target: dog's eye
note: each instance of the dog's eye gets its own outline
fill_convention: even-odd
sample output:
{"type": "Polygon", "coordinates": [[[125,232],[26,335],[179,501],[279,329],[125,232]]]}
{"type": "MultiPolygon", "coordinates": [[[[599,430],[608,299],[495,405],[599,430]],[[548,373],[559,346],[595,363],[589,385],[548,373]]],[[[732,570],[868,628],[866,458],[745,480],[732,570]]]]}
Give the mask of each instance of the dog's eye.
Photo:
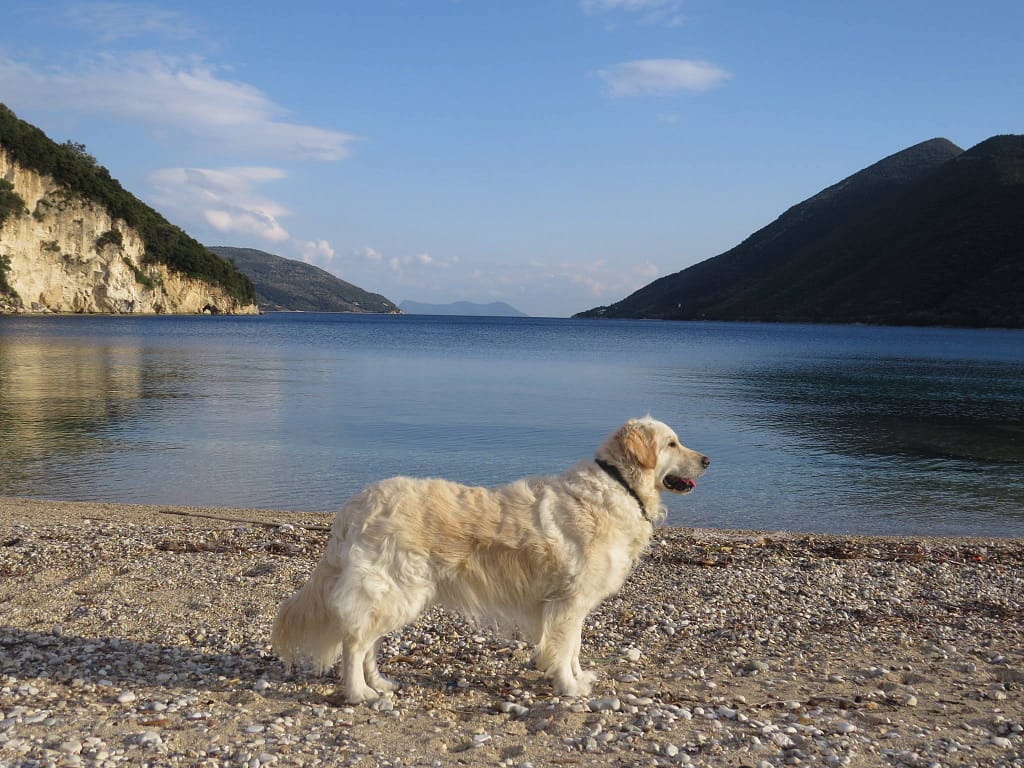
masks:
{"type": "Polygon", "coordinates": [[[677,448],[679,447],[679,443],[675,440],[674,439],[669,441],[668,446],[668,447],[673,448],[677,448]]]}

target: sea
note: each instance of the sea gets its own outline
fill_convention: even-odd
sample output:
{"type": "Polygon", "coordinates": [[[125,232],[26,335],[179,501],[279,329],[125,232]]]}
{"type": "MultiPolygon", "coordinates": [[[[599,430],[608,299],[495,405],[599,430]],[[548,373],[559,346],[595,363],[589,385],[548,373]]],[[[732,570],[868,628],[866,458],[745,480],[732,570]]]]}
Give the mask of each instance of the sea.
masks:
{"type": "Polygon", "coordinates": [[[710,468],[691,495],[664,495],[670,526],[860,534],[1024,536],[1024,331],[822,325],[288,313],[252,317],[0,316],[0,496],[266,509],[331,512],[360,487],[396,474],[439,477],[490,487],[527,475],[557,473],[593,455],[598,444],[628,418],[650,414],[675,428],[684,444],[713,458],[710,468]]]}

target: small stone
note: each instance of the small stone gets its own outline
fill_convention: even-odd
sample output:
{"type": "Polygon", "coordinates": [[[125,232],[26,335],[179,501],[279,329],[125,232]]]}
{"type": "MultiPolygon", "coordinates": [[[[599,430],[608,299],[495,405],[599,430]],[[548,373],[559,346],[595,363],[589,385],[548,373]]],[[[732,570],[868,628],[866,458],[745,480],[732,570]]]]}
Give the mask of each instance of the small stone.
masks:
{"type": "Polygon", "coordinates": [[[138,699],[135,693],[131,691],[127,691],[120,694],[116,699],[118,703],[125,704],[133,703],[138,699]]]}
{"type": "Polygon", "coordinates": [[[1004,749],[1008,749],[1011,747],[1012,743],[1010,739],[1005,737],[1000,736],[996,736],[991,739],[991,743],[995,746],[1004,749]]]}
{"type": "Polygon", "coordinates": [[[82,743],[76,739],[71,739],[60,744],[57,750],[65,754],[74,754],[76,755],[80,753],[82,749],[82,743]]]}
{"type": "Polygon", "coordinates": [[[384,696],[372,701],[371,708],[379,712],[392,712],[395,708],[394,699],[384,696]]]}
{"type": "Polygon", "coordinates": [[[844,720],[840,720],[836,723],[835,728],[836,732],[842,734],[846,734],[854,732],[857,730],[856,726],[848,721],[844,720]]]}
{"type": "Polygon", "coordinates": [[[619,698],[615,697],[606,697],[588,701],[589,710],[593,712],[610,711],[619,711],[621,708],[621,702],[619,698]]]}
{"type": "Polygon", "coordinates": [[[632,647],[625,650],[624,655],[625,659],[631,662],[638,662],[641,658],[642,654],[640,650],[632,647]]]}
{"type": "Polygon", "coordinates": [[[669,743],[664,746],[662,753],[666,756],[671,758],[677,756],[679,753],[679,749],[675,744],[669,743]]]}
{"type": "Polygon", "coordinates": [[[136,740],[138,744],[145,746],[156,746],[163,743],[161,736],[157,731],[145,731],[138,736],[136,740]]]}
{"type": "Polygon", "coordinates": [[[499,704],[499,710],[502,712],[513,715],[515,717],[523,717],[529,713],[529,708],[514,702],[505,701],[499,704]]]}
{"type": "Polygon", "coordinates": [[[787,734],[778,731],[771,733],[770,738],[775,745],[783,749],[789,749],[795,747],[795,743],[787,734]]]}
{"type": "Polygon", "coordinates": [[[255,682],[253,686],[253,690],[257,692],[262,694],[270,688],[270,684],[265,678],[260,678],[255,682]]]}

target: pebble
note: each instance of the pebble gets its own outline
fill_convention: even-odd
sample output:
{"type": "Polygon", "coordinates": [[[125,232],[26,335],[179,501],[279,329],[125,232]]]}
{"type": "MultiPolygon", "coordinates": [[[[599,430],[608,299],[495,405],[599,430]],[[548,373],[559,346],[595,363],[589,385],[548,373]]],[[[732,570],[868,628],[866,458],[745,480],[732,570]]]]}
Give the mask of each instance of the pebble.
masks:
{"type": "Polygon", "coordinates": [[[301,663],[287,673],[266,644],[275,605],[307,577],[326,535],[303,525],[209,529],[174,523],[107,522],[99,515],[88,523],[50,523],[44,536],[30,525],[0,529],[0,540],[24,543],[0,547],[4,623],[0,630],[0,766],[127,768],[150,766],[213,768],[376,765],[382,768],[444,767],[461,749],[474,750],[471,762],[517,768],[566,763],[657,766],[855,766],[860,764],[918,768],[951,764],[1024,767],[1024,631],[1005,617],[1024,602],[1024,545],[988,542],[984,555],[999,567],[977,564],[972,545],[903,540],[773,536],[667,530],[620,593],[607,599],[585,626],[582,656],[599,673],[591,698],[557,697],[529,664],[531,649],[523,640],[436,610],[380,643],[381,668],[402,687],[366,706],[339,703],[336,676],[317,677],[301,663]],[[108,589],[114,564],[179,601],[148,591],[108,589]],[[29,600],[17,591],[40,572],[54,588],[29,600]],[[917,556],[912,547],[943,547],[938,554],[917,556]]]}

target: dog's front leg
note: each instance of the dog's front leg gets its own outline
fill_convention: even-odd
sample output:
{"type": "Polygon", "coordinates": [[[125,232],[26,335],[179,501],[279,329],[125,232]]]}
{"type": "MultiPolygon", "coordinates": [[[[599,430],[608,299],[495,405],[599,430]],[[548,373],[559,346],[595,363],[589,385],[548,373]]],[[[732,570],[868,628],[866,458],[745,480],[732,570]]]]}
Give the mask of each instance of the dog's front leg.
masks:
{"type": "Polygon", "coordinates": [[[379,692],[384,693],[394,690],[395,684],[380,673],[377,663],[377,657],[379,653],[380,640],[378,640],[367,654],[363,662],[363,668],[365,681],[370,687],[379,692]]]}
{"type": "Polygon", "coordinates": [[[579,659],[583,623],[587,613],[586,609],[575,600],[549,602],[545,607],[542,634],[537,653],[537,663],[543,672],[551,678],[556,693],[561,695],[578,696],[588,695],[596,676],[594,672],[581,670],[579,659]]]}
{"type": "Polygon", "coordinates": [[[375,642],[358,644],[354,638],[347,638],[343,646],[342,657],[344,698],[348,703],[353,704],[374,700],[380,697],[380,693],[369,686],[364,676],[367,654],[374,654],[375,642]]]}
{"type": "Polygon", "coordinates": [[[589,693],[591,687],[598,677],[598,673],[594,670],[583,670],[579,658],[581,647],[582,636],[580,632],[576,638],[575,649],[573,654],[572,665],[573,675],[581,687],[589,693]]]}

